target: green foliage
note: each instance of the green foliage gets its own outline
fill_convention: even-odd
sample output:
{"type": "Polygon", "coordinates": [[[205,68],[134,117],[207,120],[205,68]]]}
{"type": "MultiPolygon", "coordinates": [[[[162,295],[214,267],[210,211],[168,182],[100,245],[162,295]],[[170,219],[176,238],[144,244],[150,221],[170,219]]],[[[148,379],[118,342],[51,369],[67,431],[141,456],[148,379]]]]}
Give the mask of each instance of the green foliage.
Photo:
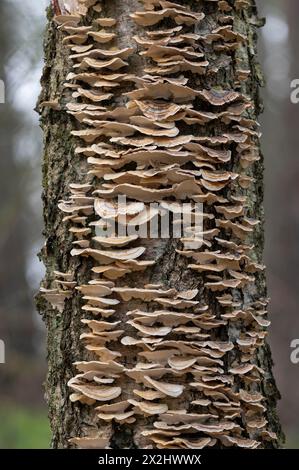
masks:
{"type": "Polygon", "coordinates": [[[39,410],[19,407],[4,404],[0,409],[0,420],[1,424],[0,429],[0,449],[45,449],[50,447],[51,434],[46,410],[40,408],[39,410]]]}

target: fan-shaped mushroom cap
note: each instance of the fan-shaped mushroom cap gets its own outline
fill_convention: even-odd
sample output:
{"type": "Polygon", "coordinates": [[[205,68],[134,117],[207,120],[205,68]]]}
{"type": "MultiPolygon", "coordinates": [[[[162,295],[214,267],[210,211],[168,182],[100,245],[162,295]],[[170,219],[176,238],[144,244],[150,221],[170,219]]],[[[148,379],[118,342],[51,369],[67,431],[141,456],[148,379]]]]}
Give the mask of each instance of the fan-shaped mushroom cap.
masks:
{"type": "Polygon", "coordinates": [[[129,261],[134,260],[139,257],[147,250],[143,247],[136,247],[138,248],[133,248],[122,250],[105,250],[83,249],[73,249],[71,253],[74,257],[79,255],[84,256],[90,256],[100,262],[104,264],[109,264],[117,260],[125,261],[129,261]]]}
{"type": "Polygon", "coordinates": [[[110,440],[108,437],[83,437],[81,438],[78,437],[69,439],[70,444],[75,444],[78,448],[85,449],[107,449],[109,448],[110,440]]]}
{"type": "Polygon", "coordinates": [[[180,396],[183,392],[184,388],[184,386],[177,384],[164,383],[164,382],[157,381],[146,375],[144,377],[145,381],[148,385],[156,390],[157,390],[168,396],[172,397],[176,397],[180,396]]]}
{"type": "Polygon", "coordinates": [[[93,31],[88,33],[93,39],[94,40],[99,43],[107,43],[113,40],[116,36],[116,35],[117,34],[104,31],[95,32],[93,31]]]}
{"type": "Polygon", "coordinates": [[[80,392],[84,395],[97,401],[109,401],[114,399],[118,397],[121,393],[121,387],[107,387],[103,386],[95,385],[80,384],[76,383],[76,377],[68,382],[69,387],[70,387],[76,391],[80,392]]]}
{"type": "Polygon", "coordinates": [[[153,403],[149,401],[138,401],[133,399],[129,399],[128,402],[134,406],[140,413],[145,414],[145,416],[150,415],[159,415],[168,411],[168,407],[166,404],[160,403],[153,403]]]}

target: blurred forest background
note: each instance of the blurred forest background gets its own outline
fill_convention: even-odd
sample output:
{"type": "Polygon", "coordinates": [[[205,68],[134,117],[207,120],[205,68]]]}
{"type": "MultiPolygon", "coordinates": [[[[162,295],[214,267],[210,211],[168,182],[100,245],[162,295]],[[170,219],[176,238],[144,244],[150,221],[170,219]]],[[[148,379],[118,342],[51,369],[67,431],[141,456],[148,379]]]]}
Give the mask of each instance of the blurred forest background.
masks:
{"type": "MultiPolygon", "coordinates": [[[[50,0],[0,0],[0,78],[6,83],[6,104],[0,104],[0,337],[6,344],[6,364],[0,364],[0,448],[48,448],[50,443],[50,434],[43,394],[43,383],[46,371],[45,332],[42,322],[35,311],[33,298],[43,274],[43,267],[36,256],[42,245],[41,167],[42,137],[34,107],[39,93],[39,80],[43,64],[42,41],[46,20],[45,10],[50,0]]],[[[266,171],[266,245],[265,260],[268,267],[269,293],[272,299],[271,308],[272,324],[270,340],[275,364],[275,375],[283,398],[279,405],[280,415],[287,437],[286,448],[299,448],[299,422],[298,417],[299,367],[290,362],[290,341],[299,337],[299,272],[296,266],[299,261],[299,160],[297,155],[299,147],[299,105],[290,104],[290,81],[299,77],[299,4],[298,0],[257,0],[260,16],[267,17],[267,24],[260,33],[260,60],[267,79],[267,85],[263,91],[265,111],[261,118],[266,171]]]]}

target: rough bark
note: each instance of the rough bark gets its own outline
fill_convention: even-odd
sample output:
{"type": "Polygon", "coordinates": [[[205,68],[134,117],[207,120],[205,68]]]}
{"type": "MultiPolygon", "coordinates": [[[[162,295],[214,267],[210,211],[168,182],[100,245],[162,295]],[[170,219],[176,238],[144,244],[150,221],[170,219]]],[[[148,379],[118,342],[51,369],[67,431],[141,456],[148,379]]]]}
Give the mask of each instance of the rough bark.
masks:
{"type": "MultiPolygon", "coordinates": [[[[71,256],[73,237],[69,230],[69,224],[61,222],[64,215],[57,208],[59,201],[69,199],[69,184],[86,182],[87,160],[74,152],[79,140],[71,136],[71,131],[81,127],[66,111],[66,103],[72,101],[71,91],[64,87],[66,77],[71,70],[69,51],[62,43],[65,33],[58,30],[49,9],[49,24],[45,41],[46,64],[42,80],[43,90],[40,102],[48,105],[41,106],[45,148],[43,164],[44,210],[46,244],[42,254],[47,270],[44,287],[48,289],[55,287],[55,271],[73,274],[77,286],[86,285],[91,279],[92,259],[87,257],[71,256]]],[[[97,418],[92,406],[71,402],[67,381],[76,375],[74,361],[95,360],[94,356],[87,354],[79,338],[84,329],[80,320],[87,317],[82,310],[83,301],[79,291],[73,290],[60,312],[49,304],[42,295],[38,299],[38,305],[48,328],[48,359],[49,369],[46,389],[53,435],[53,448],[70,447],[69,439],[80,436],[108,436],[112,448],[129,448],[153,445],[140,434],[146,429],[151,429],[157,417],[136,415],[136,421],[130,424],[106,423],[97,418]]],[[[255,122],[261,107],[258,91],[261,74],[256,63],[256,27],[258,23],[254,2],[250,2],[250,8],[245,8],[231,10],[228,14],[233,16],[233,30],[245,36],[245,43],[221,55],[216,72],[205,75],[184,74],[189,78],[188,86],[197,90],[212,89],[237,91],[251,98],[254,105],[246,116],[255,122]],[[236,72],[240,65],[242,69],[251,71],[244,81],[237,82],[236,72]]],[[[157,263],[142,273],[130,274],[119,280],[116,286],[142,287],[147,284],[163,284],[163,289],[175,288],[178,292],[198,289],[197,299],[209,306],[209,310],[219,319],[224,311],[215,298],[221,294],[206,289],[205,284],[209,279],[203,274],[188,269],[189,259],[177,253],[177,249],[183,250],[181,240],[150,240],[141,240],[157,263]]],[[[258,391],[264,396],[265,416],[268,422],[267,430],[277,434],[278,440],[271,434],[264,435],[247,427],[246,405],[243,401],[236,421],[242,428],[240,437],[257,441],[261,447],[278,447],[282,436],[276,412],[276,402],[279,395],[273,380],[271,354],[267,345],[260,345],[250,361],[265,372],[256,383],[246,382],[246,388],[249,392],[258,391]]],[[[136,0],[123,1],[110,0],[101,2],[103,9],[100,14],[92,10],[84,19],[84,24],[90,25],[93,19],[100,16],[117,18],[117,47],[134,47],[135,53],[128,58],[128,72],[142,77],[145,62],[137,52],[133,35],[144,36],[145,28],[135,24],[128,14],[142,10],[142,4],[136,0]]],[[[250,236],[248,242],[256,245],[250,254],[254,262],[261,263],[263,250],[263,162],[261,158],[246,170],[245,174],[254,178],[248,189],[234,188],[236,196],[246,195],[248,208],[246,215],[262,221],[250,236]]],[[[234,342],[235,348],[224,355],[224,368],[225,374],[240,360],[241,354],[236,345],[236,339],[245,328],[243,321],[239,320],[213,329],[211,338],[215,341],[234,342]]],[[[255,283],[228,291],[242,308],[267,296],[264,271],[255,274],[255,283]]],[[[175,1],[189,7],[196,12],[203,11],[206,16],[203,30],[200,25],[195,25],[195,33],[204,34],[220,25],[219,18],[223,16],[214,1],[190,2],[175,1]]],[[[188,392],[178,399],[164,398],[170,409],[185,408],[192,413],[204,413],[204,407],[191,409],[190,402],[203,397],[200,393],[188,388],[192,377],[188,374],[179,378],[179,383],[187,386],[188,392]]],[[[119,305],[112,321],[120,320],[124,335],[137,336],[131,326],[126,323],[125,315],[128,310],[145,309],[145,303],[134,300],[119,305]]],[[[221,135],[227,129],[222,122],[213,122],[206,125],[194,126],[180,125],[181,135],[189,134],[191,128],[194,135],[209,136],[221,135]]],[[[137,360],[136,348],[125,346],[117,342],[112,349],[122,353],[121,361],[128,368],[133,368],[137,360]]],[[[238,157],[237,146],[234,142],[227,147],[233,152],[231,161],[218,169],[244,174],[238,157]]],[[[118,383],[123,392],[121,399],[136,398],[132,391],[137,384],[122,373],[118,383]]],[[[113,99],[118,106],[124,103],[123,92],[134,90],[133,86],[127,84],[117,89],[113,99]]],[[[203,42],[201,48],[210,64],[215,61],[215,52],[210,44],[203,42]]],[[[231,389],[237,392],[243,383],[243,377],[234,377],[231,389]]],[[[214,111],[213,105],[207,103],[204,111],[214,111]]],[[[166,20],[167,27],[173,27],[171,20],[166,20]]],[[[216,442],[217,447],[223,445],[221,439],[216,442]]],[[[206,210],[216,214],[212,206],[206,210]]],[[[219,249],[214,241],[211,249],[219,249]]],[[[170,339],[185,339],[182,335],[170,339]]],[[[196,100],[195,109],[201,110],[196,100]]],[[[160,29],[158,24],[150,29],[160,29]]],[[[153,301],[150,308],[157,308],[153,301]]]]}

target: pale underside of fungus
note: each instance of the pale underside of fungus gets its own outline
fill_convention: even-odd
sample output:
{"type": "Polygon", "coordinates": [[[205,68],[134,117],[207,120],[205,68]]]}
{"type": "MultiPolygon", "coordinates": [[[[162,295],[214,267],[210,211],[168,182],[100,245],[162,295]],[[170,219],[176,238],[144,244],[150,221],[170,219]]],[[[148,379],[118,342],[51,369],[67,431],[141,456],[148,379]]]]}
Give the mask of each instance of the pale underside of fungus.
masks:
{"type": "Polygon", "coordinates": [[[257,448],[276,438],[267,423],[266,406],[261,386],[264,372],[257,360],[257,354],[263,347],[269,324],[266,315],[267,299],[259,296],[255,287],[256,277],[265,267],[251,256],[252,246],[250,241],[258,224],[249,214],[247,191],[253,183],[250,168],[259,158],[259,129],[252,110],[254,106],[243,85],[250,75],[241,65],[224,88],[217,85],[218,78],[230,64],[233,53],[242,57],[248,36],[236,28],[237,21],[250,5],[249,1],[209,1],[193,2],[195,12],[181,1],[141,0],[139,11],[128,12],[126,20],[135,25],[134,47],[119,45],[118,18],[105,17],[106,2],[94,0],[58,0],[60,12],[54,19],[70,59],[62,109],[72,117],[73,128],[71,133],[76,143],[75,154],[81,158],[85,168],[82,178],[70,185],[68,199],[59,201],[59,208],[73,238],[72,256],[90,261],[89,282],[81,283],[69,273],[55,273],[55,284],[42,293],[61,313],[68,298],[77,294],[82,300],[82,341],[88,353],[87,359],[75,362],[78,374],[69,380],[70,399],[77,406],[87,406],[96,424],[92,432],[70,438],[70,443],[85,448],[109,448],[113,425],[132,426],[142,422],[140,435],[133,437],[138,446],[147,448],[200,449],[207,447],[228,447],[257,448]],[[157,242],[130,235],[105,237],[96,233],[108,220],[133,226],[145,224],[157,215],[148,206],[154,201],[175,213],[185,201],[204,204],[204,242],[201,247],[184,236],[178,242],[173,254],[198,283],[185,290],[169,284],[167,278],[153,283],[147,273],[155,269],[158,259],[155,249],[157,242]],[[117,206],[118,195],[126,195],[128,201],[125,209],[117,206]],[[135,362],[126,363],[126,353],[135,350],[135,362]],[[207,3],[211,21],[205,21],[207,3]],[[248,290],[252,296],[241,295],[248,290]]]}

